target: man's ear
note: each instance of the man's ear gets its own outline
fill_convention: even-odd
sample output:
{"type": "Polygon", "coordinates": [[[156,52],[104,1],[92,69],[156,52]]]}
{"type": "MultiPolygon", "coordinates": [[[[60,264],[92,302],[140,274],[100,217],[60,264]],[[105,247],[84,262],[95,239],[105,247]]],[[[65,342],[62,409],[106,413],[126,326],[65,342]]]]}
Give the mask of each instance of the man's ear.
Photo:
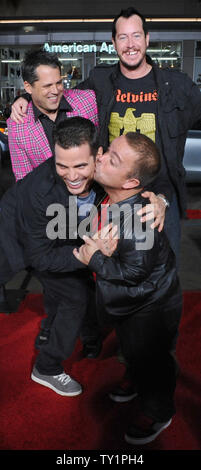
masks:
{"type": "Polygon", "coordinates": [[[32,86],[29,82],[25,81],[24,82],[24,88],[27,93],[32,94],[32,86]]]}
{"type": "Polygon", "coordinates": [[[135,178],[130,178],[125,181],[125,182],[122,186],[123,189],[133,189],[139,187],[140,187],[140,183],[139,179],[135,178]]]}
{"type": "Polygon", "coordinates": [[[98,149],[97,153],[96,158],[99,157],[103,155],[103,148],[101,145],[98,149]]]}
{"type": "Polygon", "coordinates": [[[150,37],[148,32],[147,31],[146,38],[146,45],[148,49],[150,37]]]}

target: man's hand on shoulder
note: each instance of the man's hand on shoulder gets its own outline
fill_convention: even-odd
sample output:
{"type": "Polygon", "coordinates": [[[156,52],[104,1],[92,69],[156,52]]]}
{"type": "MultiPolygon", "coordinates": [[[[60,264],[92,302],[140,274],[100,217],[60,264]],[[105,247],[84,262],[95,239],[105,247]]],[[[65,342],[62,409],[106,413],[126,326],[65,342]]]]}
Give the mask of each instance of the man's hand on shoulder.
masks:
{"type": "Polygon", "coordinates": [[[15,122],[18,124],[23,123],[25,118],[27,114],[28,102],[25,98],[21,97],[19,97],[13,104],[11,108],[12,111],[11,112],[10,118],[15,122]]]}
{"type": "Polygon", "coordinates": [[[150,200],[150,204],[148,204],[138,211],[138,215],[141,216],[141,222],[145,222],[149,220],[154,219],[154,221],[151,226],[152,229],[157,228],[159,232],[161,232],[164,226],[166,208],[167,206],[165,203],[165,195],[163,200],[162,195],[155,195],[155,193],[149,191],[145,191],[142,195],[144,197],[149,199],[150,200]]]}

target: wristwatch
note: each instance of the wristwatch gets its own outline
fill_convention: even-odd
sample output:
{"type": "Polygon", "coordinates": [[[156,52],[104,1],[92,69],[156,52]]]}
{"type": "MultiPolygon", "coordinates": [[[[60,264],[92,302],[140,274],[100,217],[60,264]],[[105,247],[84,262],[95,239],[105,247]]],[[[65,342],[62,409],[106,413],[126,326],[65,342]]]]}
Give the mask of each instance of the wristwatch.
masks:
{"type": "Polygon", "coordinates": [[[165,208],[169,208],[170,207],[170,203],[169,202],[165,196],[161,194],[158,194],[157,197],[158,197],[164,202],[165,206],[165,208]]]}

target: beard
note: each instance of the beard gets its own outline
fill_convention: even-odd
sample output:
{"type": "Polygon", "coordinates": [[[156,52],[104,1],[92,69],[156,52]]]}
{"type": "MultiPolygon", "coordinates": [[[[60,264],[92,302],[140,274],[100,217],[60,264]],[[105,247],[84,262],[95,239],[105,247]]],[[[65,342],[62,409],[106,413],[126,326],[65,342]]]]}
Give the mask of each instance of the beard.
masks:
{"type": "Polygon", "coordinates": [[[127,70],[132,71],[133,71],[139,68],[142,63],[144,59],[144,57],[142,57],[140,61],[139,59],[139,62],[134,65],[131,65],[125,62],[124,60],[120,59],[120,62],[127,70]]]}

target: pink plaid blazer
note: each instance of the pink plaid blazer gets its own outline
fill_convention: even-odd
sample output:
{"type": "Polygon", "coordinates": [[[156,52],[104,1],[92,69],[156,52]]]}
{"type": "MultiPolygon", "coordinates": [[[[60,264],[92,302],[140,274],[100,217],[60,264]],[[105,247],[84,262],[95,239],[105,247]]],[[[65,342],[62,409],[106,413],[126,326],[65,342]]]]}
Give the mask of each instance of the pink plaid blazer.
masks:
{"type": "MultiPolygon", "coordinates": [[[[36,167],[47,159],[52,156],[52,153],[47,138],[40,120],[35,121],[32,104],[29,102],[27,116],[23,123],[17,125],[10,117],[7,121],[8,129],[8,139],[13,173],[15,174],[16,181],[23,178],[26,174],[30,172],[36,167]]],[[[90,119],[98,127],[98,113],[96,99],[94,91],[90,90],[83,90],[71,89],[69,90],[64,90],[64,96],[72,108],[72,111],[66,113],[67,117],[80,116],[90,119]]]]}

